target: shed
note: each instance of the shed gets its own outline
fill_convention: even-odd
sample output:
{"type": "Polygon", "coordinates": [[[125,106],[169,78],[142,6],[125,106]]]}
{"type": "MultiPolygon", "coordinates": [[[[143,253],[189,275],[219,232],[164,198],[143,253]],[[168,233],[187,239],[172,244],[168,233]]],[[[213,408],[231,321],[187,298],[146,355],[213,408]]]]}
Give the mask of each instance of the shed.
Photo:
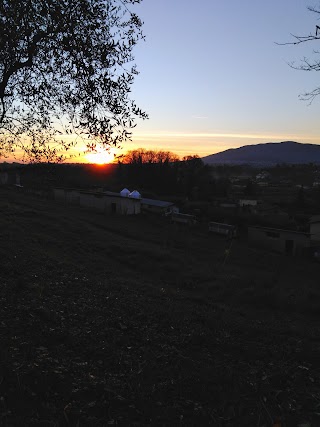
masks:
{"type": "Polygon", "coordinates": [[[240,207],[247,206],[257,206],[257,200],[255,199],[240,199],[239,201],[239,205],[240,207]]]}
{"type": "Polygon", "coordinates": [[[65,189],[63,188],[59,188],[57,187],[53,189],[54,196],[54,200],[58,201],[59,202],[65,202],[65,189]]]}
{"type": "Polygon", "coordinates": [[[315,215],[311,217],[309,221],[311,238],[312,241],[320,241],[320,215],[315,215]]]}
{"type": "Polygon", "coordinates": [[[174,223],[177,223],[189,225],[195,225],[196,223],[196,218],[194,215],[179,213],[172,213],[171,217],[171,221],[174,223]]]}
{"type": "Polygon", "coordinates": [[[139,214],[141,211],[141,203],[140,199],[126,197],[122,197],[120,193],[110,192],[108,191],[103,193],[99,192],[89,192],[81,191],[80,194],[80,206],[90,208],[102,212],[118,214],[123,215],[130,215],[139,214]]]}
{"type": "Polygon", "coordinates": [[[213,222],[209,222],[209,231],[214,233],[226,236],[230,238],[235,237],[236,235],[237,230],[236,226],[224,223],[213,222]]]}
{"type": "Polygon", "coordinates": [[[99,192],[81,191],[80,194],[80,206],[83,207],[87,207],[97,211],[104,212],[105,210],[105,198],[103,193],[99,192]]]}
{"type": "Polygon", "coordinates": [[[243,212],[255,213],[257,209],[258,201],[255,199],[240,199],[239,201],[239,205],[243,212]]]}
{"type": "Polygon", "coordinates": [[[0,185],[5,185],[7,184],[9,179],[8,177],[9,177],[7,172],[0,172],[0,185]]]}
{"type": "Polygon", "coordinates": [[[21,185],[21,181],[20,172],[15,168],[12,169],[4,171],[0,171],[0,185],[21,185]]]}
{"type": "Polygon", "coordinates": [[[298,232],[298,231],[264,227],[252,226],[248,226],[248,241],[250,245],[267,249],[280,253],[291,255],[297,255],[306,253],[310,247],[311,240],[310,237],[310,233],[298,232]]]}
{"type": "Polygon", "coordinates": [[[54,197],[55,200],[64,203],[72,205],[79,205],[80,203],[80,190],[72,188],[59,188],[57,187],[53,189],[54,197]]]}
{"type": "Polygon", "coordinates": [[[169,214],[173,212],[179,212],[178,208],[173,202],[169,202],[155,199],[141,198],[141,207],[142,211],[154,213],[159,214],[169,214]]]}

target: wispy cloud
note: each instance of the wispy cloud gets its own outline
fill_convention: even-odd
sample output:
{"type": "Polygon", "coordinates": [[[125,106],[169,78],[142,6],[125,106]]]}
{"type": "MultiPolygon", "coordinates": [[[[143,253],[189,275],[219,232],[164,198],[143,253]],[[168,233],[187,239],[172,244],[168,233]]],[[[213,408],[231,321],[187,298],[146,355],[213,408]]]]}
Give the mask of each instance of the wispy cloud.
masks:
{"type": "Polygon", "coordinates": [[[266,141],[271,140],[277,140],[281,141],[294,139],[292,140],[309,140],[318,141],[320,140],[319,136],[311,135],[285,134],[262,134],[240,133],[195,133],[161,132],[156,133],[134,133],[134,137],[141,140],[153,138],[153,139],[170,138],[211,138],[224,138],[247,139],[261,139],[266,141]]]}

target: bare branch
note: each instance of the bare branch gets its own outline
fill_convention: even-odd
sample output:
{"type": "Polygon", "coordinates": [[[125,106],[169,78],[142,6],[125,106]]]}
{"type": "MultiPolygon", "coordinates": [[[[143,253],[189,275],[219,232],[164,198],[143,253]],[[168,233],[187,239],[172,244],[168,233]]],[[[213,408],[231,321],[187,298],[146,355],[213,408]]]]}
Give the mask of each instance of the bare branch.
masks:
{"type": "Polygon", "coordinates": [[[283,43],[275,42],[276,45],[284,46],[285,45],[297,45],[299,44],[317,40],[320,40],[320,36],[315,36],[311,34],[307,36],[298,36],[291,34],[291,36],[297,41],[291,42],[285,42],[283,43]]]}

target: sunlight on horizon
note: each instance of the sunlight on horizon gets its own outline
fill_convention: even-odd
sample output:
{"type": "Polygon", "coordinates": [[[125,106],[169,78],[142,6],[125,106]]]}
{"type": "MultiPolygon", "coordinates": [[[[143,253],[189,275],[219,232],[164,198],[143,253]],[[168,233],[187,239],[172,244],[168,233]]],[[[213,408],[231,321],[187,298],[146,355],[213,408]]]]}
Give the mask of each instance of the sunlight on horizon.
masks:
{"type": "MultiPolygon", "coordinates": [[[[80,142],[68,152],[72,156],[65,159],[64,163],[88,163],[102,165],[117,162],[117,156],[125,155],[129,151],[141,148],[148,150],[161,151],[169,151],[177,155],[181,158],[188,155],[196,155],[203,157],[221,152],[229,149],[233,149],[248,145],[262,144],[271,142],[275,143],[290,140],[302,143],[320,144],[319,137],[315,135],[291,134],[270,134],[246,133],[208,132],[197,133],[161,131],[155,132],[138,132],[134,134],[131,141],[126,141],[121,148],[110,147],[109,150],[99,147],[96,152],[88,152],[84,144],[80,142]]],[[[0,162],[22,162],[22,151],[16,150],[16,157],[0,157],[0,162]]],[[[67,139],[72,138],[69,134],[67,139]]]]}
{"type": "Polygon", "coordinates": [[[115,148],[104,149],[99,147],[96,151],[92,152],[84,152],[81,157],[81,155],[79,156],[82,161],[84,160],[88,163],[96,164],[98,165],[102,165],[109,164],[114,162],[117,151],[115,148]]]}

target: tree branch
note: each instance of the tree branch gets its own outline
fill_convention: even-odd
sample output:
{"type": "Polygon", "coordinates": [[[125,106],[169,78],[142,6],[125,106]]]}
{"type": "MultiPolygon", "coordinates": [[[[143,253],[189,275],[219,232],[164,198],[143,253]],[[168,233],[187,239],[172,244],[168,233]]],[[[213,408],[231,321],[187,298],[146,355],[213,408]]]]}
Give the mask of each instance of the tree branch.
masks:
{"type": "Polygon", "coordinates": [[[307,42],[315,40],[320,40],[320,36],[315,36],[311,34],[307,36],[296,36],[292,34],[290,35],[296,39],[296,41],[294,42],[289,42],[281,43],[275,42],[276,45],[284,46],[285,45],[296,45],[307,42]]]}

